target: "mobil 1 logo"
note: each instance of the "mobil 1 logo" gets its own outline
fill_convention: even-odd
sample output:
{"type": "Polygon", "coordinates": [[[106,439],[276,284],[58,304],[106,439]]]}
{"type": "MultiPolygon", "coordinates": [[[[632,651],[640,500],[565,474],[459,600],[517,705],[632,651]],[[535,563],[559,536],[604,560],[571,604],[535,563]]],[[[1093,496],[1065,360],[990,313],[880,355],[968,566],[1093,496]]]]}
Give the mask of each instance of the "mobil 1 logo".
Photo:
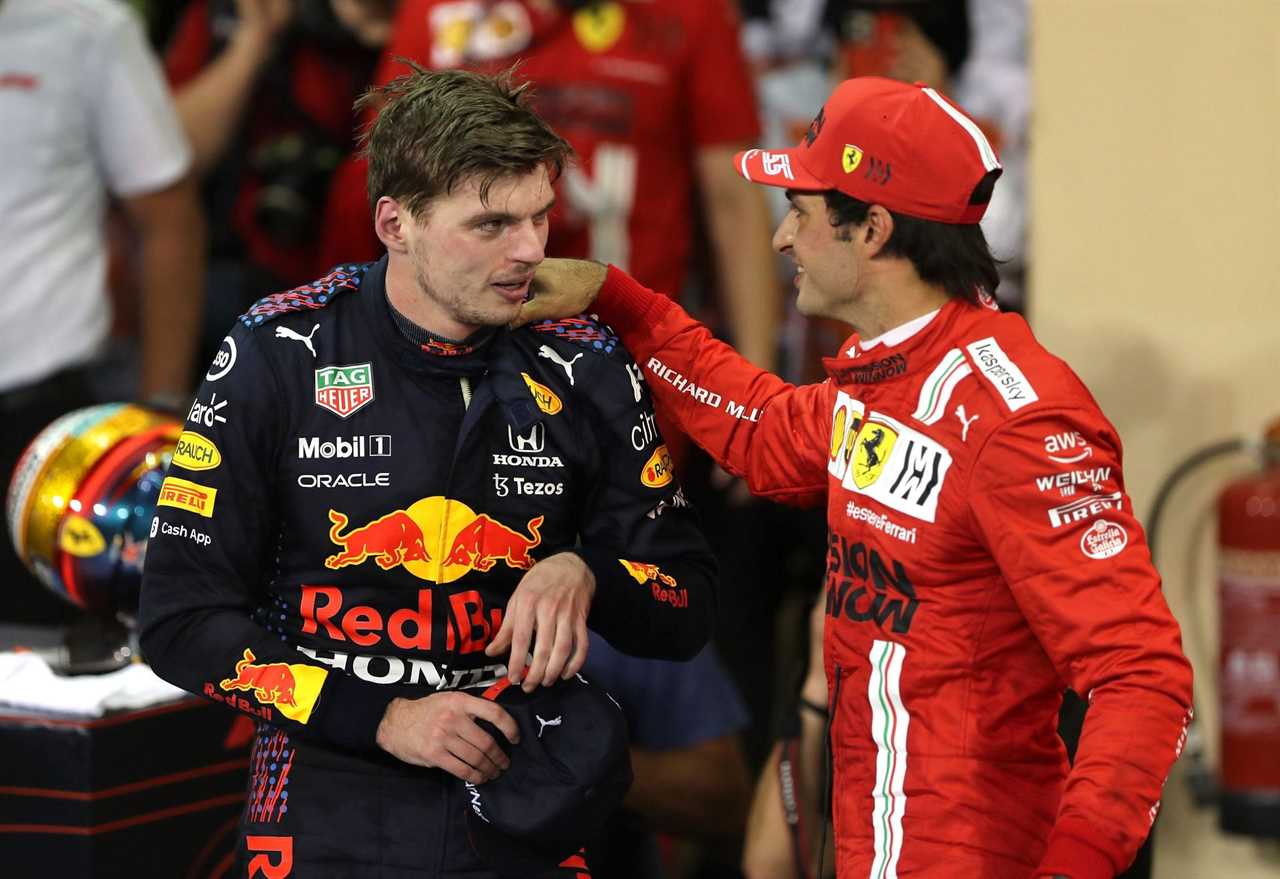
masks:
{"type": "Polygon", "coordinates": [[[348,459],[370,457],[388,457],[391,453],[391,435],[356,435],[348,437],[338,437],[331,439],[323,439],[319,437],[298,437],[298,459],[348,459]]]}

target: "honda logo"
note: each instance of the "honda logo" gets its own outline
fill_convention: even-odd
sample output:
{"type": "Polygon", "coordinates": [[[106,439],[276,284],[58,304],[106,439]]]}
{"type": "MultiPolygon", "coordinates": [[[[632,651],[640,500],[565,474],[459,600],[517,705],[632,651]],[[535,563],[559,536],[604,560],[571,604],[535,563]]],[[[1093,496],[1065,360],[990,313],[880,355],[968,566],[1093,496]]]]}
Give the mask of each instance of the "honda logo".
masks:
{"type": "Polygon", "coordinates": [[[543,452],[545,444],[545,425],[540,422],[533,425],[528,434],[522,436],[518,434],[508,424],[508,435],[509,445],[512,451],[525,454],[537,454],[543,452]]]}

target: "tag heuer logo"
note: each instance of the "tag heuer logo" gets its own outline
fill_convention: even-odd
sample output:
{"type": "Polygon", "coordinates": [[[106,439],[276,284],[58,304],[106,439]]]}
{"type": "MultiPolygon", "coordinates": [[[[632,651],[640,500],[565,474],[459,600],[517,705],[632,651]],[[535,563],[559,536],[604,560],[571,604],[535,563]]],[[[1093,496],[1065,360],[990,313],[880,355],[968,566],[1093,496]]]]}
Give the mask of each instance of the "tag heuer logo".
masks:
{"type": "Polygon", "coordinates": [[[343,418],[348,417],[374,399],[371,363],[354,365],[325,367],[315,370],[315,401],[317,405],[343,418]]]}

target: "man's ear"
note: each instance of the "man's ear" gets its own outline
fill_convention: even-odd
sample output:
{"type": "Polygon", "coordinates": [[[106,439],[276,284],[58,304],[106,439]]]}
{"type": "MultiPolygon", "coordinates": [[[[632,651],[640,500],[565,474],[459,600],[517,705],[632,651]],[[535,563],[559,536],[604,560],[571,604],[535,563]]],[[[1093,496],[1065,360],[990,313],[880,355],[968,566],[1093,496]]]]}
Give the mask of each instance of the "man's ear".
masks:
{"type": "Polygon", "coordinates": [[[862,225],[860,232],[867,250],[867,257],[874,257],[879,254],[890,239],[894,229],[894,221],[892,215],[882,205],[872,204],[869,209],[866,219],[862,225]]]}
{"type": "Polygon", "coordinates": [[[389,196],[381,196],[376,204],[374,212],[374,225],[377,236],[390,253],[407,253],[410,247],[409,230],[413,223],[413,219],[404,205],[389,196]]]}

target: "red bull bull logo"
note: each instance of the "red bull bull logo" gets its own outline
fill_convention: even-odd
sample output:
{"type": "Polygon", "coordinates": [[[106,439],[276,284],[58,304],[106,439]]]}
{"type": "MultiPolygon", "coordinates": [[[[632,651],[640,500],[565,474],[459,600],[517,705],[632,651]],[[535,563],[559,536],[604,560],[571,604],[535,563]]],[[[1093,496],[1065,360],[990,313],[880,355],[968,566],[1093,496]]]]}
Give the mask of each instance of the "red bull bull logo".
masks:
{"type": "Polygon", "coordinates": [[[677,581],[672,577],[662,572],[658,565],[619,559],[619,561],[633,578],[639,583],[643,584],[653,581],[660,582],[672,587],[677,587],[677,581]]]}
{"type": "Polygon", "coordinates": [[[509,567],[528,570],[534,563],[528,552],[540,543],[539,529],[545,518],[540,515],[528,522],[529,537],[527,537],[482,513],[457,534],[447,558],[447,564],[466,565],[481,571],[489,571],[500,559],[509,567]]]}
{"type": "Polygon", "coordinates": [[[242,659],[235,665],[235,677],[223,679],[218,686],[225,692],[242,691],[250,692],[261,705],[274,705],[278,711],[286,717],[304,723],[308,720],[328,671],[311,665],[278,662],[259,664],[255,663],[256,657],[250,648],[245,648],[242,659]]]}
{"type": "Polygon", "coordinates": [[[371,558],[384,570],[400,567],[420,579],[442,584],[456,580],[473,570],[487,573],[500,562],[511,568],[527,570],[537,561],[529,553],[542,542],[539,530],[545,519],[541,515],[528,521],[522,533],[485,514],[478,514],[462,502],[439,496],[419,500],[407,509],[394,511],[363,525],[348,529],[349,519],[344,513],[330,509],[330,540],[341,550],[325,559],[325,566],[333,570],[363,563],[371,558]]]}
{"type": "Polygon", "coordinates": [[[678,588],[678,581],[673,577],[665,573],[655,564],[619,559],[620,563],[637,582],[643,585],[649,585],[654,599],[681,608],[689,606],[687,590],[678,588]]]}
{"type": "Polygon", "coordinates": [[[341,552],[325,559],[326,568],[334,569],[360,563],[373,556],[381,569],[388,570],[409,561],[430,561],[420,528],[406,512],[398,511],[385,515],[365,525],[342,534],[349,521],[346,515],[331,509],[328,514],[332,525],[329,536],[333,543],[343,548],[341,552]]]}

